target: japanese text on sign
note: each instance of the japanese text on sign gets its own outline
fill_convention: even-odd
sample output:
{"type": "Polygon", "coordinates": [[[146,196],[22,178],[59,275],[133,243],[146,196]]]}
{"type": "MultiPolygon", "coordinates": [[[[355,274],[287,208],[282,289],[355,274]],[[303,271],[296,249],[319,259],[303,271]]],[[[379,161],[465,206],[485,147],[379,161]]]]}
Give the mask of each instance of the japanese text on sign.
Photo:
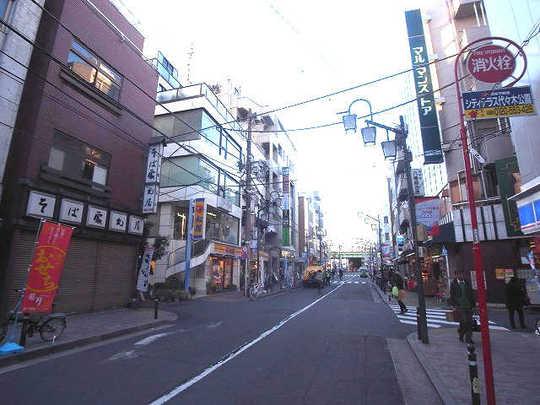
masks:
{"type": "Polygon", "coordinates": [[[529,86],[523,86],[521,87],[513,87],[489,91],[467,92],[463,92],[463,103],[465,118],[469,120],[476,119],[484,119],[525,115],[534,115],[535,111],[533,98],[529,86]]]}
{"type": "Polygon", "coordinates": [[[195,199],[194,204],[194,214],[193,227],[192,238],[194,241],[204,239],[205,225],[205,204],[203,198],[198,198],[200,199],[195,199]]]}
{"type": "Polygon", "coordinates": [[[63,269],[66,254],[70,243],[73,230],[67,226],[50,222],[43,222],[38,239],[38,243],[35,249],[25,289],[22,305],[22,313],[46,313],[51,312],[54,299],[59,286],[60,277],[63,269]]]}
{"type": "Polygon", "coordinates": [[[502,81],[511,76],[515,68],[515,58],[509,50],[503,47],[495,45],[486,45],[472,52],[468,58],[467,65],[469,72],[478,80],[489,83],[497,83],[502,81]]]}

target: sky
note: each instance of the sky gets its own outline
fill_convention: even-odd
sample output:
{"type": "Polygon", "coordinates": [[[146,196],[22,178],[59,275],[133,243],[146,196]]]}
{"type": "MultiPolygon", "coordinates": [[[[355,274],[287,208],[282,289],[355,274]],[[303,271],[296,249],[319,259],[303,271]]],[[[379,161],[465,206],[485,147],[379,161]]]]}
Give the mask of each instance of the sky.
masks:
{"type": "MultiPolygon", "coordinates": [[[[411,6],[411,2],[395,0],[361,1],[339,0],[320,2],[309,0],[200,0],[193,2],[174,0],[120,0],[140,22],[141,30],[146,38],[145,53],[152,56],[158,48],[178,68],[181,83],[229,83],[241,89],[242,94],[269,108],[280,107],[343,89],[409,68],[410,62],[404,15],[405,6],[411,6]]],[[[336,243],[347,243],[354,237],[375,238],[375,234],[357,213],[363,212],[373,216],[381,213],[388,200],[385,179],[388,172],[380,147],[364,147],[359,134],[346,136],[340,124],[323,129],[288,133],[297,148],[295,180],[300,191],[320,191],[329,238],[336,243]]],[[[357,98],[369,98],[375,111],[397,104],[405,99],[402,88],[404,76],[282,111],[278,115],[287,129],[300,128],[341,121],[341,113],[357,98]]],[[[398,122],[399,110],[375,116],[376,120],[391,126],[398,122]]],[[[368,112],[366,103],[358,102],[353,105],[353,112],[361,116],[368,112]]],[[[379,130],[378,136],[381,140],[386,135],[379,130]]]]}

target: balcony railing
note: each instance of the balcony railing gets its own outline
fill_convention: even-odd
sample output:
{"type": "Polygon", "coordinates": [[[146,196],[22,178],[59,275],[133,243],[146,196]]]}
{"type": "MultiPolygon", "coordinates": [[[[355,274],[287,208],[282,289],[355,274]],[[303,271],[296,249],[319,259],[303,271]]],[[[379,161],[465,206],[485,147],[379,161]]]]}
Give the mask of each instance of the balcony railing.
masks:
{"type": "Polygon", "coordinates": [[[167,81],[174,89],[182,87],[181,86],[181,85],[177,78],[172,75],[161,63],[157,58],[153,58],[149,60],[149,62],[158,72],[163,79],[167,81]]]}
{"type": "Polygon", "coordinates": [[[191,98],[204,96],[215,109],[224,121],[221,125],[226,125],[236,131],[243,131],[242,127],[240,126],[233,115],[210,88],[207,84],[203,83],[197,84],[180,88],[158,92],[157,97],[157,102],[164,102],[177,101],[191,98]]]}

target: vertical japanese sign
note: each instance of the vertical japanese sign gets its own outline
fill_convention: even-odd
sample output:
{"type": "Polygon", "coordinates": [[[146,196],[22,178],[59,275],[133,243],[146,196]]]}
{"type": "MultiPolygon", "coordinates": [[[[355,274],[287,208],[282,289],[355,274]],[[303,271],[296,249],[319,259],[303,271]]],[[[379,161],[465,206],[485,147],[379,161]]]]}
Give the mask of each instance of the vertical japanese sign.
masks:
{"type": "Polygon", "coordinates": [[[149,149],[146,173],[145,178],[145,186],[143,200],[143,205],[142,209],[143,213],[156,213],[159,197],[159,188],[161,165],[164,147],[161,143],[151,145],[149,149]]]}
{"type": "Polygon", "coordinates": [[[73,231],[72,227],[45,221],[42,224],[37,243],[34,253],[25,289],[22,305],[22,313],[48,313],[52,311],[52,305],[57,291],[59,287],[59,283],[64,264],[65,259],[70,243],[73,231]]]}
{"type": "Polygon", "coordinates": [[[282,167],[282,180],[283,200],[282,207],[283,205],[282,214],[282,246],[290,246],[290,211],[289,200],[290,186],[289,167],[282,167]]]}
{"type": "Polygon", "coordinates": [[[199,240],[204,239],[205,233],[205,217],[206,219],[205,210],[205,202],[204,198],[199,198],[194,200],[194,212],[193,225],[192,240],[195,241],[199,240]]]}
{"type": "Polygon", "coordinates": [[[424,154],[424,164],[435,164],[443,162],[443,153],[441,147],[440,136],[432,84],[427,50],[425,40],[421,14],[420,9],[406,11],[405,14],[408,36],[415,83],[420,124],[424,154]]]}
{"type": "Polygon", "coordinates": [[[137,290],[142,292],[146,292],[148,290],[151,261],[153,256],[154,251],[154,247],[148,244],[145,248],[140,265],[137,283],[137,290]]]}

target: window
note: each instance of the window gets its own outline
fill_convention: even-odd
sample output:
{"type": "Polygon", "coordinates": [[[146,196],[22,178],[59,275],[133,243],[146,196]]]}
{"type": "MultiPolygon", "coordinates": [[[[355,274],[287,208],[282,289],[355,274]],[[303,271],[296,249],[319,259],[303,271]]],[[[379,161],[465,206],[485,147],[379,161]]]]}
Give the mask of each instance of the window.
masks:
{"type": "Polygon", "coordinates": [[[12,6],[13,0],[0,0],[0,18],[6,20],[8,16],[12,6]]]}
{"type": "Polygon", "coordinates": [[[92,52],[83,45],[77,41],[73,39],[71,49],[68,55],[67,64],[72,71],[89,84],[92,85],[106,95],[115,100],[119,99],[121,85],[123,77],[114,69],[101,60],[92,52]]]}
{"type": "Polygon", "coordinates": [[[388,216],[384,216],[384,220],[383,218],[384,224],[388,224],[388,216]]]}
{"type": "Polygon", "coordinates": [[[206,230],[206,238],[219,241],[236,245],[238,244],[239,224],[239,219],[208,205],[207,207],[206,230]]]}
{"type": "Polygon", "coordinates": [[[54,138],[53,143],[49,153],[48,167],[62,173],[63,176],[76,180],[82,180],[82,182],[105,186],[107,183],[108,170],[110,166],[110,155],[79,140],[56,131],[54,138]]]}
{"type": "Polygon", "coordinates": [[[229,201],[237,206],[241,205],[240,204],[240,192],[239,183],[229,176],[225,176],[225,192],[224,197],[229,201]]]}
{"type": "Polygon", "coordinates": [[[185,156],[183,157],[176,157],[163,161],[161,172],[161,187],[169,187],[186,186],[200,182],[200,186],[205,188],[210,191],[217,192],[218,174],[218,169],[197,156],[185,156]]]}
{"type": "Polygon", "coordinates": [[[387,241],[387,243],[390,239],[389,233],[387,231],[385,234],[385,241],[387,241]]]}

